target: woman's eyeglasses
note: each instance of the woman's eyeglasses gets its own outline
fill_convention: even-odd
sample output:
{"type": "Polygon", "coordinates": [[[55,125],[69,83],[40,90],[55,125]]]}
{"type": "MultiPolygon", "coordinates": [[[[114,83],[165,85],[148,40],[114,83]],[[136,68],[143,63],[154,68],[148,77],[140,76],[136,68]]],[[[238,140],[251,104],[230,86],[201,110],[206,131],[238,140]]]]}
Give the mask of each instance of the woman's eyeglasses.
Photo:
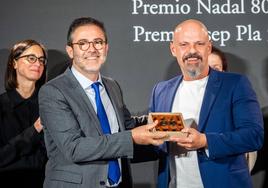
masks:
{"type": "Polygon", "coordinates": [[[46,65],[47,61],[45,57],[41,56],[42,57],[38,57],[33,54],[27,54],[29,55],[24,55],[17,58],[15,59],[17,60],[21,58],[26,58],[27,61],[31,64],[33,64],[38,60],[41,65],[46,65]]]}

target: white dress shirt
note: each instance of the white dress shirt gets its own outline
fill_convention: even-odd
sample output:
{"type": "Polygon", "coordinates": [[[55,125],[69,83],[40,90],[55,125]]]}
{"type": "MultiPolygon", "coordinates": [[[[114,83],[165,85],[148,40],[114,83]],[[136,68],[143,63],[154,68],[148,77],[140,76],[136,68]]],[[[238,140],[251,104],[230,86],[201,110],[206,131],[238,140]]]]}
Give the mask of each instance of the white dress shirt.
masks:
{"type": "MultiPolygon", "coordinates": [[[[99,86],[100,94],[103,105],[106,112],[107,116],[110,126],[111,134],[119,132],[119,126],[115,111],[112,104],[107,92],[102,82],[101,75],[99,74],[98,82],[102,83],[99,86]]],[[[97,113],[97,108],[95,100],[95,92],[93,88],[91,86],[94,82],[85,77],[84,75],[79,72],[72,66],[71,70],[75,77],[78,81],[84,90],[88,97],[96,113],[97,113]]],[[[113,187],[118,185],[122,180],[122,175],[118,183],[112,186],[110,186],[108,181],[107,179],[107,183],[106,183],[108,187],[113,187]]],[[[121,166],[121,161],[122,160],[118,159],[120,170],[122,173],[121,166]]]]}

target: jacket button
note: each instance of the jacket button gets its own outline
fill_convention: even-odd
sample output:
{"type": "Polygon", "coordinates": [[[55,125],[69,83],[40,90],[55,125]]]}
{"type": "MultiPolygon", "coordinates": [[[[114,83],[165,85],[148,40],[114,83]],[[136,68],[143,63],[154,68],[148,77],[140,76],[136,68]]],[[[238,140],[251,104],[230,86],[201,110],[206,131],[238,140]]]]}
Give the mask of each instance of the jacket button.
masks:
{"type": "Polygon", "coordinates": [[[105,185],[105,182],[104,181],[100,181],[100,185],[105,185]]]}

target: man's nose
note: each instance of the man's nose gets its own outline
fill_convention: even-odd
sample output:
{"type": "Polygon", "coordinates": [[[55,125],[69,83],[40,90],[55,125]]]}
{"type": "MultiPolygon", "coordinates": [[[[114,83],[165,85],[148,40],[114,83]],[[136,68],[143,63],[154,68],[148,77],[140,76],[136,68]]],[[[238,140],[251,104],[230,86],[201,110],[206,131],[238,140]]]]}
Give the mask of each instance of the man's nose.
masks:
{"type": "Polygon", "coordinates": [[[96,49],[92,41],[91,43],[90,41],[89,46],[89,47],[87,51],[92,51],[90,52],[95,51],[96,51],[96,49]]]}
{"type": "Polygon", "coordinates": [[[189,53],[190,51],[190,53],[194,53],[198,50],[196,50],[196,46],[197,45],[194,44],[190,45],[189,53]]]}

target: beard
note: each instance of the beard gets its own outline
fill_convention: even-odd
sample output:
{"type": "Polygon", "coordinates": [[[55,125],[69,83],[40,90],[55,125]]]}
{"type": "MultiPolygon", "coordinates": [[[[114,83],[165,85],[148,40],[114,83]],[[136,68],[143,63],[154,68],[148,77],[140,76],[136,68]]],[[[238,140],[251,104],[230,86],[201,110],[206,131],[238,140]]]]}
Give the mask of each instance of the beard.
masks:
{"type": "Polygon", "coordinates": [[[190,78],[195,79],[199,76],[201,75],[201,71],[199,70],[187,70],[187,72],[190,78]]]}
{"type": "Polygon", "coordinates": [[[195,79],[199,76],[200,76],[203,68],[202,63],[203,58],[197,53],[191,53],[187,54],[187,55],[182,58],[184,59],[182,59],[185,66],[184,68],[186,72],[190,78],[195,79]],[[192,64],[188,63],[188,60],[191,58],[196,58],[196,61],[198,61],[198,63],[192,64]]]}

